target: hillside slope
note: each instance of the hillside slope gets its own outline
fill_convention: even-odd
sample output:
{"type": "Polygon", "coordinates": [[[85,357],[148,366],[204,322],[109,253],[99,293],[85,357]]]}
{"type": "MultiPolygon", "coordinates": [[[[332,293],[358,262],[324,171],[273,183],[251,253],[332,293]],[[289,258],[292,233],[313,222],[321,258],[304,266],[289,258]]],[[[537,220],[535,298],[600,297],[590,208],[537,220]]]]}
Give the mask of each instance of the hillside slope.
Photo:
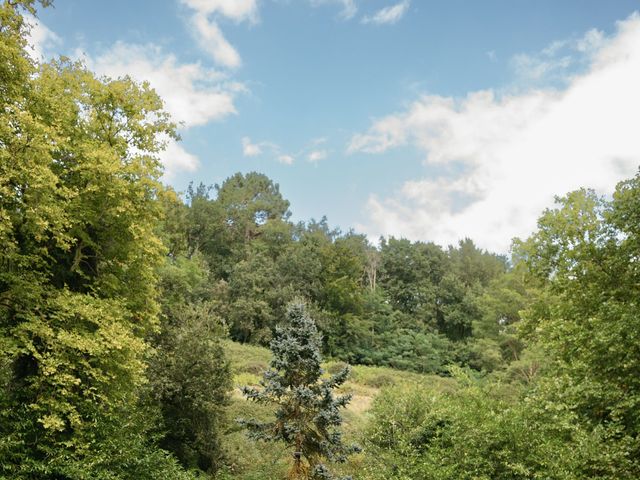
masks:
{"type": "MultiPolygon", "coordinates": [[[[245,400],[240,391],[240,387],[247,385],[257,385],[271,358],[271,352],[266,348],[226,341],[225,348],[233,371],[234,385],[229,412],[231,426],[226,436],[228,467],[221,477],[248,480],[269,480],[285,478],[289,460],[287,451],[280,445],[259,443],[248,439],[243,431],[236,427],[233,420],[240,417],[247,418],[269,418],[272,412],[268,408],[245,400]]],[[[353,366],[350,378],[341,389],[341,393],[351,393],[354,397],[344,413],[344,431],[348,440],[361,442],[363,438],[370,406],[382,389],[420,384],[427,385],[440,392],[454,388],[454,380],[433,375],[424,375],[381,367],[353,366]]],[[[366,449],[361,453],[352,457],[347,464],[333,467],[336,473],[360,477],[365,464],[367,454],[366,449]]],[[[328,361],[324,363],[324,370],[330,373],[339,370],[344,364],[340,362],[328,361]]]]}

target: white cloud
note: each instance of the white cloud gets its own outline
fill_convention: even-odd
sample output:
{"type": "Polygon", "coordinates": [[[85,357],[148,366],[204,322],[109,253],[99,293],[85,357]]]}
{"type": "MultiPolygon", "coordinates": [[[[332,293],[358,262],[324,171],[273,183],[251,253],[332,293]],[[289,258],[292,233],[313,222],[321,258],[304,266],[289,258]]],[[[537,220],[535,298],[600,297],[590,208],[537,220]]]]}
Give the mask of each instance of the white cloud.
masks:
{"type": "Polygon", "coordinates": [[[327,137],[318,137],[316,138],[315,138],[310,141],[310,145],[315,146],[321,145],[327,143],[328,139],[327,137]]]}
{"type": "Polygon", "coordinates": [[[518,54],[512,58],[511,62],[512,66],[518,75],[523,78],[532,81],[539,81],[543,79],[548,79],[551,73],[564,70],[571,66],[573,60],[571,56],[567,56],[559,58],[541,59],[537,57],[526,54],[518,54]]]}
{"type": "Polygon", "coordinates": [[[362,20],[363,23],[368,23],[377,25],[394,24],[398,22],[406,13],[410,6],[410,0],[405,0],[401,2],[381,9],[371,16],[365,16],[362,20]]]}
{"type": "Polygon", "coordinates": [[[192,24],[198,34],[198,42],[202,49],[211,55],[214,60],[219,64],[231,68],[238,68],[241,64],[241,57],[237,51],[226,39],[222,33],[216,22],[209,20],[205,15],[199,13],[192,16],[192,24]]]}
{"type": "Polygon", "coordinates": [[[191,26],[201,48],[211,56],[217,64],[230,68],[237,68],[241,65],[242,61],[239,53],[227,40],[221,30],[216,19],[221,17],[229,19],[237,23],[246,22],[253,24],[258,21],[258,9],[257,0],[181,0],[183,4],[194,11],[190,21],[191,26]]]}
{"type": "Polygon", "coordinates": [[[312,163],[316,163],[326,158],[327,158],[327,151],[323,150],[313,150],[307,155],[307,160],[312,163]]]}
{"type": "Polygon", "coordinates": [[[26,22],[30,27],[29,34],[27,38],[28,46],[27,51],[33,60],[37,62],[48,59],[53,56],[54,50],[62,44],[62,39],[34,16],[27,13],[25,16],[26,22]]]}
{"type": "Polygon", "coordinates": [[[165,52],[159,47],[152,44],[144,45],[135,45],[118,42],[102,53],[96,56],[85,56],[87,66],[99,74],[114,77],[129,75],[137,81],[148,81],[151,85],[164,100],[166,109],[172,116],[175,121],[179,122],[186,128],[202,125],[214,120],[219,120],[236,112],[233,101],[235,95],[242,86],[228,81],[226,76],[214,70],[206,68],[198,63],[180,63],[175,55],[165,52]]]}
{"type": "MultiPolygon", "coordinates": [[[[164,108],[183,129],[204,125],[212,121],[219,120],[236,113],[234,98],[239,93],[246,92],[246,87],[238,82],[230,81],[226,75],[213,69],[203,67],[200,63],[181,63],[174,54],[165,52],[161,47],[153,44],[139,45],[117,42],[99,54],[93,56],[78,49],[68,55],[84,61],[88,68],[100,75],[116,78],[128,75],[136,81],[149,83],[164,101],[164,108]]],[[[170,138],[164,138],[166,149],[159,156],[165,168],[164,180],[172,179],[179,171],[195,171],[200,163],[196,156],[186,151],[182,145],[170,138]]],[[[62,44],[61,38],[32,16],[29,20],[32,26],[29,41],[38,59],[62,44]]]]}
{"type": "MultiPolygon", "coordinates": [[[[138,82],[147,81],[165,101],[165,110],[170,113],[174,121],[179,122],[184,129],[204,125],[212,121],[219,120],[237,112],[234,106],[234,95],[243,89],[241,85],[228,81],[225,75],[196,63],[180,63],[175,55],[165,52],[157,45],[134,45],[118,42],[97,56],[83,55],[88,67],[99,74],[115,78],[128,75],[138,82]]],[[[165,168],[163,180],[170,181],[180,172],[193,172],[199,167],[200,163],[197,157],[186,150],[183,145],[172,139],[166,139],[167,147],[159,156],[165,168]]]]}
{"type": "Polygon", "coordinates": [[[258,6],[256,0],[181,0],[183,4],[198,12],[206,15],[219,14],[237,22],[248,21],[255,24],[258,20],[258,6]]]}
{"type": "Polygon", "coordinates": [[[611,192],[618,181],[634,174],[640,163],[640,137],[637,130],[640,121],[640,16],[635,14],[617,25],[617,33],[608,39],[592,33],[594,50],[587,70],[569,78],[562,89],[533,89],[515,94],[498,97],[491,91],[472,92],[462,99],[438,96],[422,96],[406,110],[375,122],[367,133],[353,136],[348,152],[382,153],[392,148],[405,145],[412,146],[424,153],[426,165],[442,174],[407,182],[390,198],[369,197],[370,224],[361,227],[374,238],[381,234],[436,241],[442,244],[451,244],[468,235],[484,248],[505,252],[513,236],[525,237],[535,229],[537,218],[544,208],[552,206],[554,196],[584,186],[591,187],[602,193],[611,192]]]}
{"type": "Polygon", "coordinates": [[[250,137],[243,137],[242,139],[243,155],[250,157],[257,156],[262,154],[262,149],[260,145],[252,143],[250,137]]]}
{"type": "Polygon", "coordinates": [[[583,37],[576,42],[575,47],[578,51],[583,52],[592,52],[596,51],[604,45],[605,41],[605,36],[603,32],[596,29],[592,29],[587,32],[583,37]]]}
{"type": "Polygon", "coordinates": [[[597,29],[592,29],[584,34],[581,38],[555,41],[536,54],[522,53],[514,56],[511,60],[511,66],[522,82],[533,84],[544,82],[548,83],[560,80],[566,82],[570,77],[568,73],[569,69],[581,66],[588,67],[593,60],[593,56],[605,43],[605,34],[597,29]]]}
{"type": "Polygon", "coordinates": [[[341,6],[342,8],[340,15],[340,19],[349,20],[353,18],[356,14],[358,9],[355,0],[310,0],[312,6],[316,7],[329,4],[336,4],[341,6]]]}
{"type": "MultiPolygon", "coordinates": [[[[76,56],[82,56],[88,67],[100,75],[104,75],[114,78],[128,75],[138,82],[147,81],[164,100],[166,110],[183,129],[204,125],[212,121],[220,120],[235,113],[234,100],[236,94],[244,90],[244,86],[228,80],[224,74],[205,67],[198,63],[180,63],[174,54],[164,52],[162,48],[152,44],[144,45],[135,45],[117,42],[102,53],[94,56],[76,53],[76,56]]],[[[194,172],[199,167],[200,163],[197,157],[186,150],[183,145],[172,139],[165,139],[167,147],[159,156],[165,168],[164,180],[169,181],[182,171],[194,172]]]]}
{"type": "Polygon", "coordinates": [[[200,163],[196,156],[186,151],[181,144],[172,139],[167,139],[167,145],[164,151],[160,155],[160,159],[164,166],[163,180],[170,181],[175,177],[177,173],[185,171],[191,172],[195,171],[199,167],[200,163]]]}
{"type": "Polygon", "coordinates": [[[296,158],[306,158],[309,163],[316,163],[327,158],[328,154],[327,150],[320,147],[328,142],[327,137],[317,137],[310,140],[300,149],[293,153],[286,152],[279,144],[269,141],[262,141],[256,142],[252,141],[250,137],[246,136],[241,139],[243,155],[246,157],[254,157],[267,154],[280,163],[287,165],[291,165],[295,162],[296,158]]]}
{"type": "Polygon", "coordinates": [[[262,155],[267,152],[271,155],[280,163],[287,165],[292,165],[296,159],[292,155],[283,153],[281,148],[278,144],[268,141],[263,141],[254,143],[249,137],[246,136],[241,139],[243,154],[246,157],[254,157],[262,155]]]}
{"type": "Polygon", "coordinates": [[[291,165],[293,164],[295,160],[293,156],[286,154],[284,154],[277,157],[278,161],[286,165],[291,165]]]}

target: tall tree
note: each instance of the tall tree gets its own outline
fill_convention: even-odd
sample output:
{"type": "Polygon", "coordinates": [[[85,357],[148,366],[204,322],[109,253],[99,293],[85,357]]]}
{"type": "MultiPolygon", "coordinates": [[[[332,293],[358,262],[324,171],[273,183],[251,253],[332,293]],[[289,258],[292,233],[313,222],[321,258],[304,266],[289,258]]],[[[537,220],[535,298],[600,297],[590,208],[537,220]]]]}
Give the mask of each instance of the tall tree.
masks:
{"type": "Polygon", "coordinates": [[[506,271],[507,265],[507,259],[503,256],[495,255],[477,248],[471,239],[467,238],[460,241],[457,248],[450,247],[448,252],[451,263],[452,269],[464,284],[468,287],[478,284],[483,286],[487,286],[491,280],[497,278],[506,271]]]}
{"type": "Polygon", "coordinates": [[[412,242],[405,239],[396,239],[392,237],[381,243],[381,270],[379,283],[386,293],[394,308],[408,314],[420,317],[425,323],[434,322],[436,301],[436,287],[440,282],[446,270],[446,256],[440,247],[432,243],[412,242]]]}
{"type": "Polygon", "coordinates": [[[252,172],[245,175],[238,173],[229,178],[220,186],[216,186],[217,194],[217,201],[224,211],[226,227],[231,231],[234,239],[240,242],[251,240],[260,234],[261,226],[271,220],[286,220],[290,215],[288,201],[284,199],[280,193],[278,184],[273,183],[266,175],[252,172]]]}
{"type": "Polygon", "coordinates": [[[166,315],[166,323],[155,342],[155,354],[150,364],[149,373],[151,392],[162,413],[164,430],[160,445],[175,455],[185,467],[199,469],[212,474],[223,464],[221,439],[226,420],[225,407],[228,403],[231,386],[230,367],[220,340],[225,332],[211,305],[205,301],[191,304],[176,304],[166,315]]]}
{"type": "Polygon", "coordinates": [[[343,443],[339,428],[342,422],[340,410],[348,404],[351,395],[334,396],[333,390],[345,382],[349,373],[348,367],[329,378],[322,378],[320,347],[321,341],[314,322],[307,314],[303,302],[293,302],[288,309],[286,323],[278,329],[271,346],[274,357],[271,363],[271,369],[265,372],[261,388],[245,387],[242,392],[249,399],[257,402],[276,406],[275,420],[267,423],[254,420],[241,420],[242,424],[247,428],[251,437],[258,440],[283,442],[292,448],[294,461],[289,474],[290,479],[329,479],[333,478],[323,463],[323,459],[341,462],[351,453],[357,450],[356,446],[348,446],[343,443]]]}
{"type": "Polygon", "coordinates": [[[563,405],[575,412],[581,420],[587,421],[595,431],[601,431],[631,465],[618,464],[617,478],[636,478],[640,473],[640,449],[637,444],[640,434],[640,318],[637,311],[640,288],[638,269],[638,199],[640,195],[640,174],[631,179],[620,183],[611,201],[601,198],[594,191],[582,189],[557,199],[558,207],[545,212],[539,220],[539,229],[528,241],[519,245],[520,253],[526,260],[532,273],[545,282],[545,308],[529,307],[525,313],[526,326],[531,338],[538,341],[553,361],[551,368],[554,377],[545,384],[550,402],[563,405]]]}
{"type": "Polygon", "coordinates": [[[19,4],[32,8],[34,2],[1,2],[0,9],[0,199],[0,350],[6,373],[0,386],[0,474],[13,478],[111,478],[120,476],[155,478],[160,470],[179,477],[164,453],[148,441],[149,418],[139,407],[139,391],[144,382],[145,337],[157,324],[158,307],[155,298],[156,271],[164,250],[154,231],[159,218],[160,166],[158,157],[167,137],[176,137],[174,126],[162,108],[162,100],[147,86],[126,79],[99,79],[81,66],[64,60],[42,65],[33,64],[25,51],[27,31],[19,4]]]}

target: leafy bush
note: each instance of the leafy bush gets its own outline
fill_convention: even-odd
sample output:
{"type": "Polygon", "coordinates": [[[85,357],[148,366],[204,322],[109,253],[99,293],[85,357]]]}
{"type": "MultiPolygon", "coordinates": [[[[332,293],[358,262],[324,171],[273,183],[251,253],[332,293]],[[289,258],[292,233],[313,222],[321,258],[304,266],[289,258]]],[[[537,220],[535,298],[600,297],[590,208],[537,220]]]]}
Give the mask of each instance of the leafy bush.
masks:
{"type": "Polygon", "coordinates": [[[507,400],[514,393],[497,385],[482,386],[469,377],[456,372],[457,379],[466,386],[454,393],[440,394],[424,387],[385,390],[376,400],[372,410],[373,418],[367,432],[370,463],[365,468],[367,478],[407,480],[417,478],[510,480],[540,478],[564,479],[589,478],[632,478],[625,474],[625,452],[611,447],[603,431],[585,429],[568,410],[559,406],[547,405],[542,400],[525,397],[515,402],[507,400]]]}

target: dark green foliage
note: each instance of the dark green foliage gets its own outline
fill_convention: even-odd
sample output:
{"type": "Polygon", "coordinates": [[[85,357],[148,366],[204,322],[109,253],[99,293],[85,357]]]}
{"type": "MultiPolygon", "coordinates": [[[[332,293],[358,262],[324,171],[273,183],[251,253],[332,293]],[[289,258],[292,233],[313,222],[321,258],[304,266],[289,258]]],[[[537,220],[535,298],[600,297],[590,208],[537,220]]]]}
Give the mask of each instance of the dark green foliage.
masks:
{"type": "Polygon", "coordinates": [[[225,408],[229,401],[229,393],[231,389],[231,373],[221,342],[227,333],[220,318],[214,291],[210,287],[206,265],[198,254],[189,259],[182,257],[167,260],[161,271],[160,280],[162,308],[162,318],[161,331],[151,339],[155,350],[150,360],[147,375],[149,379],[150,400],[161,412],[163,423],[160,443],[162,447],[173,453],[185,467],[198,469],[212,473],[219,469],[223,459],[221,442],[222,432],[226,424],[225,408]]]}
{"type": "Polygon", "coordinates": [[[438,330],[452,340],[462,340],[471,336],[473,322],[480,317],[480,313],[475,302],[473,292],[469,290],[459,278],[450,273],[444,276],[438,286],[435,311],[435,320],[438,330]]]}
{"type": "MultiPolygon", "coordinates": [[[[286,304],[296,297],[306,298],[324,336],[323,351],[330,356],[355,363],[390,366],[422,372],[443,372],[451,361],[490,371],[513,358],[498,358],[503,339],[497,337],[499,318],[484,322],[482,296],[506,271],[505,259],[479,250],[469,239],[446,251],[434,244],[393,239],[383,240],[379,250],[370,245],[364,236],[330,229],[325,219],[293,225],[289,222],[288,202],[281,197],[277,186],[262,174],[235,175],[213,189],[202,185],[188,188],[186,205],[177,205],[167,195],[167,213],[174,223],[164,230],[172,251],[189,257],[199,252],[206,260],[214,282],[225,281],[221,302],[231,339],[267,346],[274,333],[276,321],[284,315],[286,304]],[[489,343],[475,341],[489,335],[493,336],[489,343]],[[491,351],[484,355],[485,345],[491,351]]],[[[511,284],[501,289],[508,294],[511,284]]]]}
{"type": "Polygon", "coordinates": [[[264,225],[270,220],[287,219],[290,215],[288,201],[282,198],[278,185],[273,183],[266,175],[252,172],[246,175],[238,173],[226,180],[221,186],[217,187],[217,199],[225,214],[225,222],[234,233],[233,236],[239,239],[247,240],[259,235],[260,226],[264,225]]]}
{"type": "Polygon", "coordinates": [[[175,455],[185,467],[194,468],[213,473],[222,465],[221,438],[226,419],[224,407],[229,403],[228,394],[231,388],[229,365],[224,354],[220,339],[224,333],[219,320],[206,303],[180,306],[173,311],[157,342],[156,352],[151,361],[149,372],[152,398],[158,405],[163,417],[164,430],[160,445],[175,455]]]}
{"type": "Polygon", "coordinates": [[[229,292],[231,300],[229,318],[232,338],[244,342],[252,341],[253,343],[268,344],[276,318],[275,311],[279,302],[278,296],[277,274],[273,260],[266,254],[256,252],[247,258],[236,263],[231,271],[229,279],[229,292]]]}
{"type": "Polygon", "coordinates": [[[262,388],[244,387],[243,392],[248,399],[255,402],[276,405],[275,420],[267,422],[252,420],[242,420],[241,424],[248,430],[250,436],[257,440],[283,442],[293,450],[294,461],[289,478],[302,479],[328,479],[333,478],[323,464],[324,459],[342,463],[349,454],[357,450],[356,446],[347,446],[343,444],[339,428],[342,422],[340,410],[348,404],[351,395],[334,396],[333,391],[346,381],[349,373],[348,366],[328,378],[322,378],[320,347],[321,341],[314,322],[307,314],[303,303],[295,302],[288,306],[286,322],[277,329],[275,338],[271,343],[273,360],[261,383],[262,388]]]}
{"type": "Polygon", "coordinates": [[[451,261],[452,270],[466,286],[480,285],[486,287],[492,281],[507,271],[507,261],[506,257],[497,255],[478,249],[470,238],[466,238],[459,242],[458,248],[449,247],[449,257],[451,261]]]}
{"type": "Polygon", "coordinates": [[[380,285],[384,290],[394,307],[404,313],[418,316],[421,321],[426,324],[433,324],[435,317],[436,300],[437,296],[436,289],[446,271],[446,256],[442,249],[434,244],[427,244],[420,242],[412,243],[407,240],[391,238],[381,243],[381,264],[380,285]]]}

